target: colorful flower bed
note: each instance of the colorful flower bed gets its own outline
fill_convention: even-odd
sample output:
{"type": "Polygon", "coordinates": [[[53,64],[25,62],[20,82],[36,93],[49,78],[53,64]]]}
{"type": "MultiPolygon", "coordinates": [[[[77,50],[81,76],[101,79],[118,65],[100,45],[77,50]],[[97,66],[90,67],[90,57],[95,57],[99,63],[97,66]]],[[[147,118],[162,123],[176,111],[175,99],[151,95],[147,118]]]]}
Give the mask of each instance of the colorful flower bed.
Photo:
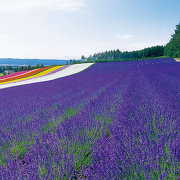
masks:
{"type": "Polygon", "coordinates": [[[29,76],[28,78],[18,79],[19,80],[14,82],[17,84],[17,82],[22,82],[23,81],[27,82],[28,79],[33,79],[41,77],[45,77],[45,76],[54,74],[68,67],[70,65],[65,65],[67,66],[59,66],[53,67],[50,69],[44,72],[36,74],[37,75],[29,76]]]}
{"type": "Polygon", "coordinates": [[[0,77],[0,79],[5,79],[11,77],[12,77],[26,73],[32,70],[28,70],[26,71],[16,72],[9,75],[7,75],[0,77]]]}
{"type": "Polygon", "coordinates": [[[180,157],[179,127],[180,107],[180,64],[169,58],[170,59],[147,60],[132,62],[102,63],[96,64],[81,72],[73,75],[41,83],[35,83],[0,90],[0,177],[7,179],[116,179],[178,179],[179,173],[178,169],[180,157]]]}
{"type": "Polygon", "coordinates": [[[21,85],[27,84],[36,83],[53,80],[59,78],[71,75],[79,72],[87,68],[93,64],[91,63],[86,63],[84,64],[78,64],[66,66],[61,66],[51,67],[50,69],[46,70],[40,72],[35,75],[29,76],[25,78],[19,78],[12,81],[8,81],[1,83],[0,84],[0,89],[21,85]]]}
{"type": "Polygon", "coordinates": [[[43,71],[50,68],[51,67],[43,67],[45,68],[41,68],[33,70],[32,70],[28,72],[15,76],[3,79],[0,80],[0,84],[2,84],[6,82],[11,82],[9,81],[16,80],[22,78],[23,78],[34,75],[34,74],[39,73],[42,71],[43,71]]]}
{"type": "Polygon", "coordinates": [[[27,76],[27,74],[24,76],[19,76],[13,80],[9,80],[5,82],[1,83],[0,84],[4,84],[9,83],[16,82],[24,80],[26,80],[39,77],[46,75],[47,75],[52,72],[60,68],[61,67],[63,66],[57,66],[55,67],[48,67],[44,69],[43,67],[43,69],[39,69],[39,71],[34,71],[34,73],[32,74],[27,76]]]}

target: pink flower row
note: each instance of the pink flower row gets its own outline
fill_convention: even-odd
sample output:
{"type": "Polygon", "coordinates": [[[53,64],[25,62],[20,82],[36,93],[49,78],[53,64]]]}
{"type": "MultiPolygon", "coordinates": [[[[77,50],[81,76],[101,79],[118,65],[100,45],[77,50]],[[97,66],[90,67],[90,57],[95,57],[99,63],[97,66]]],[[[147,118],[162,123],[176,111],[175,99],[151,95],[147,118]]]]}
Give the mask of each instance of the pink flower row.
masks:
{"type": "Polygon", "coordinates": [[[23,74],[32,70],[28,70],[26,71],[16,72],[9,75],[7,75],[0,77],[0,79],[8,78],[11,77],[23,74]]]}

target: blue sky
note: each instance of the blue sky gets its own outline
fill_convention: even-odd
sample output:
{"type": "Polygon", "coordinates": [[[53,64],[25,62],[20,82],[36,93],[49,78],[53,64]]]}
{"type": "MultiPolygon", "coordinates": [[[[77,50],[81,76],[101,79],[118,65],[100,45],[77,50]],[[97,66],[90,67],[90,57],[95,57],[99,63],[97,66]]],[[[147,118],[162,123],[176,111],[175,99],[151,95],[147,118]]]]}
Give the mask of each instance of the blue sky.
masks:
{"type": "Polygon", "coordinates": [[[180,22],[180,0],[0,0],[0,57],[23,58],[44,58],[61,59],[80,58],[82,54],[86,56],[99,52],[107,50],[119,49],[122,51],[129,50],[136,50],[155,45],[164,45],[169,41],[171,36],[174,32],[175,26],[180,22]]]}

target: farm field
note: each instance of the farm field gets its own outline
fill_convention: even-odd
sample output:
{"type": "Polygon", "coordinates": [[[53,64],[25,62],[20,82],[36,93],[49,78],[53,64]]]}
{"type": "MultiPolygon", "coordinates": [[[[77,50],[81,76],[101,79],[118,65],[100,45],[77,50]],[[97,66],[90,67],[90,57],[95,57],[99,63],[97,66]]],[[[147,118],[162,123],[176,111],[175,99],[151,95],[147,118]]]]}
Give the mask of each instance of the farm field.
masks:
{"type": "MultiPolygon", "coordinates": [[[[119,62],[101,63],[77,66],[78,70],[70,75],[70,71],[74,66],[69,66],[64,69],[49,75],[49,79],[46,76],[38,77],[35,82],[31,73],[31,79],[20,79],[14,83],[14,77],[7,77],[8,82],[0,78],[0,178],[5,179],[113,179],[177,179],[180,175],[178,170],[180,158],[179,124],[180,116],[180,64],[170,57],[165,59],[141,60],[137,61],[119,62]],[[60,73],[67,72],[65,77],[60,73]],[[49,81],[44,81],[46,77],[49,81]]],[[[15,75],[22,77],[22,74],[15,75]]],[[[43,69],[41,72],[48,71],[43,69]]]]}
{"type": "Polygon", "coordinates": [[[62,77],[68,76],[79,72],[87,68],[93,64],[94,63],[88,63],[84,64],[80,64],[61,66],[54,66],[36,69],[34,70],[27,71],[15,73],[12,74],[7,76],[3,76],[1,80],[0,78],[0,89],[16,86],[29,84],[36,83],[53,80],[62,77]]]}

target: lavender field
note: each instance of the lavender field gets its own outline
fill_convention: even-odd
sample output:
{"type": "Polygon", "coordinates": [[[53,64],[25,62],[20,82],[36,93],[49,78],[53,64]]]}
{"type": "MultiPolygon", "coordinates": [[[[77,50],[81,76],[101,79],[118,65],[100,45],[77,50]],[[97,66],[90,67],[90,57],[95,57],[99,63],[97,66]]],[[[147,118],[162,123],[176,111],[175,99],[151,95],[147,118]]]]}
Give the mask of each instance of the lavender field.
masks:
{"type": "Polygon", "coordinates": [[[180,64],[170,57],[166,59],[159,59],[122,62],[98,63],[79,73],[50,81],[31,84],[8,88],[4,89],[0,89],[0,179],[94,179],[162,179],[178,179],[180,176],[179,170],[180,160],[180,136],[179,132],[180,114],[180,64]]]}

